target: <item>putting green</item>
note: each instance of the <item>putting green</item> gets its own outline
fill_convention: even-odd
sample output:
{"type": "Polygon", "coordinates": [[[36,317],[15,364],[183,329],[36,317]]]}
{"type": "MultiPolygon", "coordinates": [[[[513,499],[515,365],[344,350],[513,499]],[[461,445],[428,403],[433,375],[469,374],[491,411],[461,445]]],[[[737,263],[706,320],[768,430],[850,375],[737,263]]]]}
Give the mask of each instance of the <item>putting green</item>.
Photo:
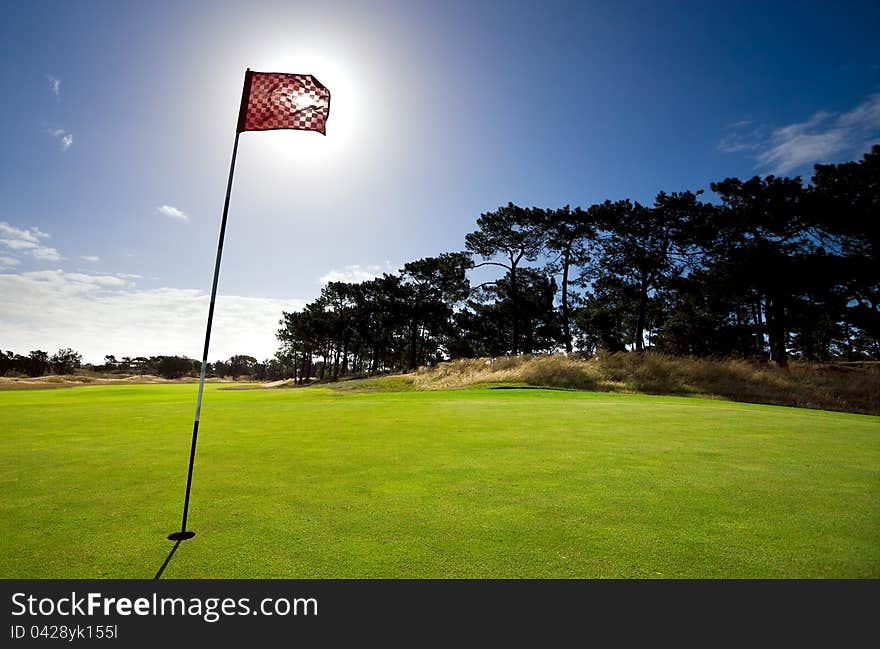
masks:
{"type": "MultiPolygon", "coordinates": [[[[337,392],[324,388],[273,390],[225,390],[209,384],[205,395],[189,525],[198,535],[180,546],[164,573],[164,578],[527,577],[541,578],[880,577],[880,417],[687,398],[543,390],[477,389],[429,392],[337,392]]],[[[0,578],[152,578],[172,547],[164,537],[179,525],[196,385],[115,386],[0,392],[0,525],[0,578]]]]}

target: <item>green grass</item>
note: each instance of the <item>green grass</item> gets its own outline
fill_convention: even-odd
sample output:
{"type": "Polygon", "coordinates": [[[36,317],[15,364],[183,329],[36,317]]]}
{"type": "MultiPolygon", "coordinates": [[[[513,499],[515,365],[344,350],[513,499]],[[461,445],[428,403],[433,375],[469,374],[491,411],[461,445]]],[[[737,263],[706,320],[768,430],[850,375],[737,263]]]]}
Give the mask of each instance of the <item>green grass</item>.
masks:
{"type": "MultiPolygon", "coordinates": [[[[686,398],[536,389],[362,392],[323,388],[236,391],[207,386],[189,524],[199,535],[181,545],[163,576],[170,578],[521,577],[549,578],[644,577],[880,577],[880,417],[686,398]]],[[[164,537],[179,525],[195,393],[195,385],[116,386],[0,392],[0,549],[0,578],[152,577],[172,546],[164,537]]]]}

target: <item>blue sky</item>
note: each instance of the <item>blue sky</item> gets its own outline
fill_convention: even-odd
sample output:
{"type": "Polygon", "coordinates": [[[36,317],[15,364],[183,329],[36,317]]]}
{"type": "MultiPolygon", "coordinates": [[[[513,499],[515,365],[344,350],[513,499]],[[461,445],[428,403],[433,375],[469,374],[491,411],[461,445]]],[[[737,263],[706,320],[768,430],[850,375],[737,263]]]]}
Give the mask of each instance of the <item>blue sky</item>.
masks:
{"type": "Polygon", "coordinates": [[[6,6],[0,32],[5,52],[0,64],[3,149],[0,158],[0,347],[18,352],[72,346],[95,362],[107,354],[200,354],[214,252],[244,69],[314,73],[334,94],[326,138],[307,132],[244,133],[241,138],[211,356],[271,355],[279,312],[315,298],[325,278],[361,279],[419,257],[459,249],[479,214],[509,202],[550,207],[628,197],[649,202],[656,192],[706,188],[714,179],[770,173],[808,176],[813,163],[855,159],[880,139],[880,7],[877,3],[485,2],[253,2],[29,2],[6,6]]]}

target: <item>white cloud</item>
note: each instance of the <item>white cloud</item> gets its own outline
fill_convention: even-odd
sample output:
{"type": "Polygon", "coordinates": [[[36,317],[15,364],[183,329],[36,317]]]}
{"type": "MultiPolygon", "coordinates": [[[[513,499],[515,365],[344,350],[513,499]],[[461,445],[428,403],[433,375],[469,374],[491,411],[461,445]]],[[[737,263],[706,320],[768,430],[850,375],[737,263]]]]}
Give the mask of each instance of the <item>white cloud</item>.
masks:
{"type": "Polygon", "coordinates": [[[29,241],[17,239],[13,239],[1,238],[0,243],[13,250],[21,250],[39,248],[38,244],[29,241]]]}
{"type": "Polygon", "coordinates": [[[68,286],[75,288],[78,291],[90,287],[121,287],[126,285],[125,281],[114,276],[106,275],[98,275],[82,273],[68,273],[61,270],[46,270],[42,271],[32,271],[21,275],[36,282],[41,282],[45,285],[53,284],[60,286],[62,282],[67,282],[68,286]]]}
{"type": "Polygon", "coordinates": [[[31,251],[32,256],[37,259],[47,261],[58,261],[63,258],[57,250],[57,249],[49,247],[39,247],[31,251]]]}
{"type": "Polygon", "coordinates": [[[0,234],[16,239],[20,239],[34,243],[38,243],[42,239],[51,237],[46,233],[42,232],[38,227],[28,228],[24,229],[13,226],[6,222],[0,222],[0,234]]]}
{"type": "Polygon", "coordinates": [[[186,222],[190,221],[189,216],[179,209],[169,205],[162,205],[157,208],[158,212],[166,216],[186,222]]]}
{"type": "Polygon", "coordinates": [[[724,137],[718,145],[719,151],[728,152],[753,151],[759,167],[775,174],[785,174],[802,169],[806,172],[812,164],[834,162],[844,157],[856,157],[868,150],[871,144],[880,141],[880,94],[874,94],[850,111],[840,115],[820,110],[806,121],[777,128],[768,134],[759,127],[748,134],[734,133],[724,137]]]}
{"type": "Polygon", "coordinates": [[[81,259],[90,262],[95,263],[100,261],[100,257],[93,255],[84,255],[79,258],[81,259]]]}
{"type": "Polygon", "coordinates": [[[380,276],[384,273],[393,273],[397,268],[387,261],[382,265],[362,265],[356,264],[350,265],[337,269],[332,269],[317,280],[323,285],[330,282],[338,282],[357,283],[370,280],[380,276]]]}
{"type": "Polygon", "coordinates": [[[760,145],[754,141],[750,141],[742,135],[734,133],[723,138],[718,145],[718,149],[725,153],[733,153],[743,151],[760,149],[760,145]]]}
{"type": "MultiPolygon", "coordinates": [[[[201,290],[172,288],[138,289],[125,278],[112,275],[64,272],[60,269],[0,275],[0,336],[5,348],[24,353],[33,349],[56,349],[69,346],[81,352],[87,362],[100,362],[107,353],[122,356],[178,354],[200,359],[210,295],[201,290]]],[[[289,311],[302,308],[306,301],[221,295],[217,299],[212,335],[210,359],[214,360],[242,353],[264,358],[272,356],[278,347],[275,337],[282,310],[289,311]]]]}
{"type": "Polygon", "coordinates": [[[8,268],[19,265],[20,261],[14,258],[5,256],[0,256],[0,270],[8,268]]]}
{"type": "Polygon", "coordinates": [[[49,83],[49,88],[56,96],[60,96],[60,90],[61,80],[50,74],[46,76],[49,83]]]}
{"type": "Polygon", "coordinates": [[[811,163],[824,161],[835,154],[845,150],[855,143],[850,141],[851,133],[845,128],[840,128],[840,120],[834,120],[832,114],[820,110],[806,122],[793,124],[777,129],[772,133],[768,147],[758,155],[758,160],[766,167],[778,174],[783,174],[811,163]]]}
{"type": "Polygon", "coordinates": [[[64,129],[51,129],[47,132],[54,137],[61,139],[61,147],[62,151],[66,151],[72,146],[73,142],[73,137],[72,133],[68,132],[64,129]]]}
{"type": "Polygon", "coordinates": [[[853,110],[843,115],[839,119],[840,126],[857,129],[865,127],[872,128],[880,128],[880,94],[874,94],[853,110]]]}
{"type": "Polygon", "coordinates": [[[13,251],[20,251],[29,254],[36,259],[44,261],[57,261],[63,259],[57,249],[43,245],[40,240],[50,238],[47,233],[41,231],[38,227],[26,228],[20,228],[5,222],[0,222],[0,244],[13,251]]]}

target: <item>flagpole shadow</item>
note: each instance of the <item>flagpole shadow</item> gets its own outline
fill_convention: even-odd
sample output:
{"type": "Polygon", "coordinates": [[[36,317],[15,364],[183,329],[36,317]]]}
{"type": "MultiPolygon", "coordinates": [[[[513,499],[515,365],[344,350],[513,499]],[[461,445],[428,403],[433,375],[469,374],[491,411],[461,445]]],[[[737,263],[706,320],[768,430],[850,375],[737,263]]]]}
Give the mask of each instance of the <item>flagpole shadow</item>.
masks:
{"type": "Polygon", "coordinates": [[[181,544],[182,540],[177,540],[163,563],[155,575],[154,580],[159,580],[161,576],[170,562],[179,545],[181,544]]]}

